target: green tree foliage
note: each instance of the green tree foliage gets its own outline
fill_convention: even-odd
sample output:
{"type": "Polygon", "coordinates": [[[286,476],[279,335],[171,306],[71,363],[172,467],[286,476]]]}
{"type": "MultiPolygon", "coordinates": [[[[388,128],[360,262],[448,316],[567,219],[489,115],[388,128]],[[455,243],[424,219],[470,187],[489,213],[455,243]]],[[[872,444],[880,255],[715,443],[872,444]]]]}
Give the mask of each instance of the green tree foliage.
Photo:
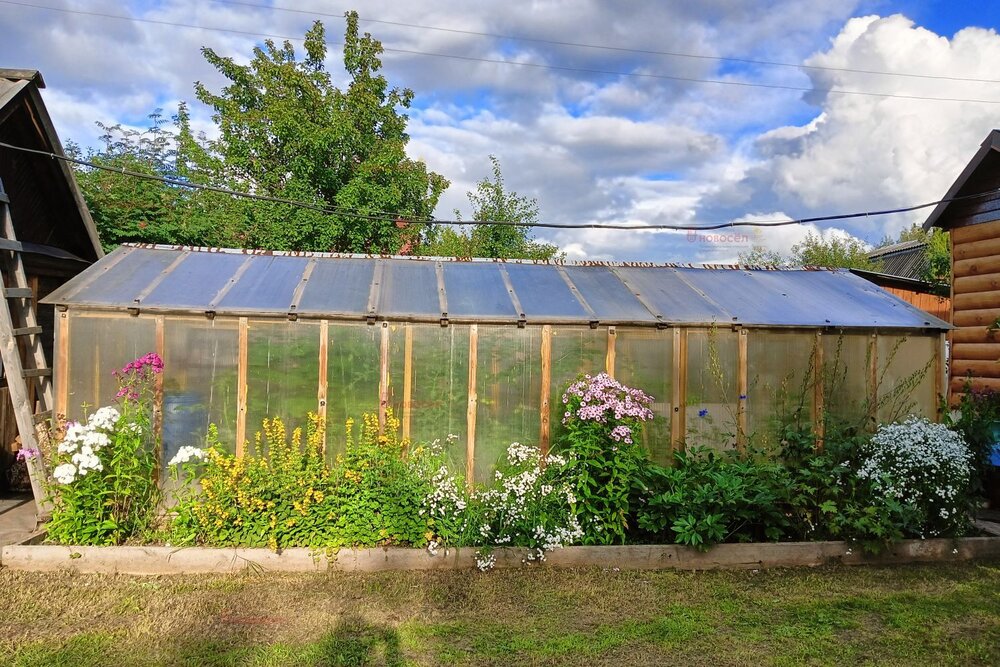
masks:
{"type": "Polygon", "coordinates": [[[250,64],[242,65],[205,47],[205,57],[229,82],[217,93],[199,82],[194,89],[198,100],[212,108],[219,138],[209,141],[192,133],[187,110],[182,104],[170,133],[159,114],[148,132],[138,132],[117,126],[108,127],[104,148],[86,157],[99,164],[307,203],[322,210],[313,210],[288,204],[250,200],[207,191],[194,192],[183,188],[83,168],[80,180],[106,248],[128,240],[300,250],[389,253],[413,243],[418,229],[402,222],[429,217],[449,181],[406,156],[406,110],[413,100],[413,91],[391,87],[380,72],[382,45],[369,34],[359,35],[357,13],[349,13],[342,61],[351,80],[344,89],[337,88],[323,65],[327,54],[323,25],[317,21],[305,35],[305,57],[301,61],[288,41],[279,47],[269,40],[254,50],[250,64]]]}
{"type": "MultiPolygon", "coordinates": [[[[514,226],[502,222],[537,223],[539,216],[537,201],[505,189],[500,162],[496,156],[490,155],[493,177],[485,177],[477,183],[476,190],[466,193],[472,208],[472,219],[479,222],[503,221],[497,224],[475,225],[469,231],[448,227],[433,227],[427,232],[425,241],[418,251],[426,256],[444,256],[537,259],[552,259],[557,257],[558,249],[555,245],[535,242],[530,233],[530,227],[514,226]]],[[[461,219],[459,212],[455,211],[456,218],[461,219]]]]}
{"type": "Polygon", "coordinates": [[[754,246],[749,253],[740,253],[740,263],[756,265],[791,266],[815,266],[872,270],[878,270],[878,264],[867,257],[868,247],[860,240],[852,237],[844,238],[833,236],[827,239],[810,231],[802,242],[793,246],[791,254],[787,256],[760,246],[754,246]]]}

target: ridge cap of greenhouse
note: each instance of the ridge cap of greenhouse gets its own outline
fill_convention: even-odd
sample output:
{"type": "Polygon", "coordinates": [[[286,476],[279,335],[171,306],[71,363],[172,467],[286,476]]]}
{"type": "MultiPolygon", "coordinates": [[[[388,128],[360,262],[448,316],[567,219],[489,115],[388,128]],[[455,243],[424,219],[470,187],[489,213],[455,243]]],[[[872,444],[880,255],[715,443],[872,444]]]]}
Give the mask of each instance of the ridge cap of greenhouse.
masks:
{"type": "Polygon", "coordinates": [[[451,323],[587,325],[595,326],[743,326],[787,328],[950,329],[951,325],[918,309],[847,270],[814,267],[782,268],[746,265],[544,260],[436,257],[235,249],[153,244],[124,244],[43,299],[41,303],[80,309],[254,317],[277,317],[346,320],[451,323]]]}

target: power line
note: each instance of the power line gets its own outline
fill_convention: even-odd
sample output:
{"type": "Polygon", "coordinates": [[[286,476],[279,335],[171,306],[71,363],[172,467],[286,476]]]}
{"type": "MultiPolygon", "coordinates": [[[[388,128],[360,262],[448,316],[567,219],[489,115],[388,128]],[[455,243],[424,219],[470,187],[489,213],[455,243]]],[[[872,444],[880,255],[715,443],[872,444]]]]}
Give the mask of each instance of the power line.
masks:
{"type": "MultiPolygon", "coordinates": [[[[627,72],[505,60],[454,54],[447,54],[387,47],[383,46],[385,52],[428,57],[513,66],[544,70],[662,80],[753,88],[759,88],[803,92],[820,92],[827,94],[849,95],[929,101],[972,103],[1000,105],[1000,100],[989,100],[969,98],[939,97],[838,89],[819,89],[808,87],[691,77],[639,72],[627,72]]],[[[297,37],[227,28],[214,27],[170,21],[125,16],[96,12],[38,5],[10,0],[0,0],[3,4],[73,14],[150,24],[227,33],[293,41],[302,41],[302,37],[297,37]]],[[[337,43],[327,42],[328,46],[344,46],[337,43]]]]}
{"type": "Polygon", "coordinates": [[[42,156],[125,176],[133,177],[191,189],[210,191],[237,197],[290,205],[333,215],[341,215],[367,220],[395,222],[400,221],[423,224],[483,226],[488,225],[506,225],[517,227],[577,230],[582,229],[595,229],[649,231],[708,231],[740,227],[774,227],[882,216],[915,211],[950,202],[1000,195],[1000,188],[973,194],[958,196],[899,208],[781,220],[735,221],[705,225],[633,224],[586,223],[578,224],[536,222],[532,223],[506,220],[466,221],[416,217],[401,213],[384,213],[380,215],[347,212],[344,207],[324,206],[278,197],[242,192],[220,187],[194,183],[178,179],[159,176],[99,164],[51,152],[0,142],[0,147],[42,156]]]}
{"type": "MultiPolygon", "coordinates": [[[[812,65],[757,59],[719,56],[672,51],[642,49],[532,37],[521,35],[512,35],[410,23],[405,22],[359,17],[359,21],[378,24],[514,41],[528,42],[597,50],[703,60],[799,69],[803,70],[854,73],[924,79],[982,83],[1000,83],[1000,79],[990,79],[862,69],[812,65]]],[[[236,0],[210,0],[215,3],[311,16],[318,16],[334,18],[344,18],[344,14],[262,5],[236,0]]]]}

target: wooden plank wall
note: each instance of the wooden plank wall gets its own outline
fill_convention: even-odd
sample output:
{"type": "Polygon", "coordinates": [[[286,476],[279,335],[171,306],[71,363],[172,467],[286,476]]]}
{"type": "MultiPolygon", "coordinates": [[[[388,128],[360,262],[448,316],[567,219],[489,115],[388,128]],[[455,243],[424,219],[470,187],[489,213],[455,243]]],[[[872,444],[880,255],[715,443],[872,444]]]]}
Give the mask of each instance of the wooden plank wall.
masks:
{"type": "Polygon", "coordinates": [[[971,376],[973,390],[1000,390],[1000,219],[989,222],[950,229],[953,254],[952,322],[956,328],[951,334],[950,395],[953,404],[960,400],[966,378],[971,376]]]}
{"type": "Polygon", "coordinates": [[[942,320],[949,321],[950,315],[951,301],[948,297],[944,297],[931,294],[917,292],[910,290],[892,287],[882,286],[882,289],[892,294],[918,308],[942,320]]]}

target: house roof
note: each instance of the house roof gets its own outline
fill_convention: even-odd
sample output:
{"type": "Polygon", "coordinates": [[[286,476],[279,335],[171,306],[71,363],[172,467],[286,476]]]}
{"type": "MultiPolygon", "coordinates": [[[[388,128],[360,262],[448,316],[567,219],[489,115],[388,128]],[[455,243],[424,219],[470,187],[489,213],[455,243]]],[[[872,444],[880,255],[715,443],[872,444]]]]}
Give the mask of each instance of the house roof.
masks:
{"type": "Polygon", "coordinates": [[[928,244],[924,241],[913,240],[877,248],[868,253],[868,258],[879,265],[879,274],[923,282],[928,270],[928,263],[925,250],[928,244]]]}
{"type": "MultiPolygon", "coordinates": [[[[982,184],[977,183],[979,174],[995,174],[1000,172],[1000,130],[993,129],[982,143],[979,149],[946,193],[943,199],[947,200],[970,195],[974,195],[985,191],[982,184]]],[[[946,219],[946,213],[955,205],[967,204],[967,201],[943,201],[935,207],[923,225],[924,229],[930,229],[936,226],[946,228],[950,227],[946,219]]],[[[1000,201],[1000,195],[994,195],[989,198],[1000,201]]]]}
{"type": "MultiPolygon", "coordinates": [[[[18,240],[50,255],[67,253],[85,263],[93,262],[103,256],[96,229],[69,165],[63,161],[0,146],[0,184],[9,201],[11,215],[18,240]]],[[[0,69],[0,143],[63,155],[63,149],[39,91],[45,85],[41,75],[35,70],[0,69]]]]}
{"type": "Polygon", "coordinates": [[[172,246],[128,245],[118,249],[51,294],[43,303],[79,308],[162,312],[368,320],[542,324],[704,326],[716,324],[773,327],[840,327],[926,329],[947,330],[950,326],[846,270],[812,269],[780,270],[742,267],[708,268],[674,265],[472,260],[213,249],[172,246]]]}

